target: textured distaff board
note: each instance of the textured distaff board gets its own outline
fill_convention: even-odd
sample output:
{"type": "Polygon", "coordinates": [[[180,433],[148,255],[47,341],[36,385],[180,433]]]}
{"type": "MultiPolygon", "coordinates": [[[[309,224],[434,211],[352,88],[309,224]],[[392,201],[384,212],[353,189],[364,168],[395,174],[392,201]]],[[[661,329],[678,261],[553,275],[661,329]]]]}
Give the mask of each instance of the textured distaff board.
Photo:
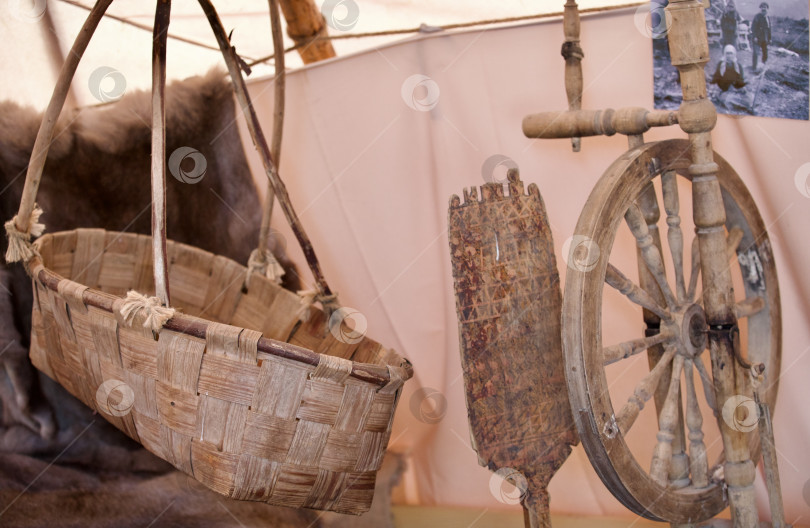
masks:
{"type": "Polygon", "coordinates": [[[469,422],[480,464],[504,475],[510,474],[523,493],[522,499],[529,526],[549,526],[547,483],[568,456],[572,445],[578,442],[567,394],[561,343],[561,292],[552,239],[544,204],[536,185],[530,185],[526,194],[516,170],[509,170],[507,196],[501,183],[488,183],[482,186],[479,201],[476,188],[464,189],[464,203],[456,195],[451,198],[449,210],[449,236],[469,422]]]}

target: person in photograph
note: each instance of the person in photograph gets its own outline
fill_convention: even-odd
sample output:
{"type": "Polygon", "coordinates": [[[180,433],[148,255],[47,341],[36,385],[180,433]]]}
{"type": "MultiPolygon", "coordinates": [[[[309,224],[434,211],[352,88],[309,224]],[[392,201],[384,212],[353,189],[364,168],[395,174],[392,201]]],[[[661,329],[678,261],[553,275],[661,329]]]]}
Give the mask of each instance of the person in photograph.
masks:
{"type": "Polygon", "coordinates": [[[771,41],[771,21],[768,15],[769,5],[766,1],[759,4],[760,12],[754,17],[751,30],[752,40],[753,38],[752,63],[753,69],[757,71],[758,63],[758,56],[761,51],[763,65],[767,62],[768,56],[768,46],[771,41]]]}
{"type": "Polygon", "coordinates": [[[738,89],[742,89],[745,85],[743,70],[737,61],[736,49],[733,45],[727,44],[724,48],[724,52],[723,59],[718,63],[713,76],[710,82],[717,85],[722,92],[727,92],[732,86],[738,89]]]}
{"type": "Polygon", "coordinates": [[[720,19],[720,23],[722,35],[722,45],[732,45],[736,46],[737,42],[737,36],[738,24],[742,19],[742,18],[736,8],[734,0],[729,0],[720,19]]]}

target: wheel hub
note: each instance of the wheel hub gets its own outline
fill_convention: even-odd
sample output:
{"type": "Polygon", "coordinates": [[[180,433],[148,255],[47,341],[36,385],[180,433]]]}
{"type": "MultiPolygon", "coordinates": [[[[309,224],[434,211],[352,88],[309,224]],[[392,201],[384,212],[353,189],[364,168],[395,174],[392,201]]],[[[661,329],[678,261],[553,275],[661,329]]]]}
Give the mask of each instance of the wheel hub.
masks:
{"type": "Polygon", "coordinates": [[[669,332],[678,338],[679,348],[679,353],[688,358],[693,358],[700,355],[707,348],[707,333],[708,327],[703,309],[699,304],[691,304],[673,313],[673,320],[666,325],[669,332]]]}

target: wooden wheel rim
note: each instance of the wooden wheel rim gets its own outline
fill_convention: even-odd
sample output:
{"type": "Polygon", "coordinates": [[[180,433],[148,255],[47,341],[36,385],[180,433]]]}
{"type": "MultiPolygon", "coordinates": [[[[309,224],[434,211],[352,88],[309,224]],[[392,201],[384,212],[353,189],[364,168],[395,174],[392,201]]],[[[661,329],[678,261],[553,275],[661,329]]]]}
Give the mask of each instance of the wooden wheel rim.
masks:
{"type": "MultiPolygon", "coordinates": [[[[632,454],[621,432],[610,438],[602,432],[615,415],[601,358],[601,312],[604,281],[615,234],[627,208],[647,184],[666,170],[674,170],[691,181],[688,171],[690,147],[688,140],[669,140],[644,145],[629,151],[611,165],[595,186],[580,216],[575,233],[590,238],[600,250],[600,258],[594,267],[584,271],[568,268],[563,307],[563,345],[569,394],[574,417],[582,443],[596,472],[615,497],[630,510],[649,519],[677,523],[695,522],[712,517],[726,507],[722,487],[714,482],[704,489],[673,491],[654,482],[632,454]]],[[[765,307],[748,321],[749,360],[765,363],[770,382],[764,396],[773,409],[776,397],[781,356],[781,321],[777,278],[767,231],[754,202],[740,178],[726,161],[715,154],[729,226],[736,225],[744,231],[742,247],[756,253],[763,265],[758,285],[744,280],[746,297],[754,291],[765,292],[765,307]]],[[[760,455],[756,432],[750,434],[752,459],[756,461],[760,455]]]]}

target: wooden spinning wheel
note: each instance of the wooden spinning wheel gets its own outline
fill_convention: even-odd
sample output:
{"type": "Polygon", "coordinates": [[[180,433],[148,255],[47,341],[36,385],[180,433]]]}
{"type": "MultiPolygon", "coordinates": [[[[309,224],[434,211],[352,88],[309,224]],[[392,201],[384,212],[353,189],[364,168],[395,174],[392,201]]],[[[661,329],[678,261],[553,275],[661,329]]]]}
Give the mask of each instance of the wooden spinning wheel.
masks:
{"type": "Polygon", "coordinates": [[[670,0],[664,11],[671,64],[678,69],[683,98],[677,112],[636,108],[581,110],[582,77],[576,0],[567,0],[564,14],[566,77],[569,111],[532,114],[523,119],[524,135],[534,138],[573,138],[620,133],[628,136],[631,149],[612,164],[594,188],[580,216],[569,261],[562,315],[566,375],[573,416],[584,448],[604,484],[629,510],[649,518],[684,526],[710,518],[729,505],[735,528],[754,528],[760,524],[754,489],[755,463],[763,456],[772,522],[780,527],[784,522],[770,411],[775,401],[781,354],[781,323],[777,277],[767,230],[747,189],[729,164],[713,151],[711,133],[717,121],[716,109],[708,98],[704,71],[709,55],[703,4],[697,0],[670,0]],[[611,288],[640,308],[646,328],[643,336],[610,343],[603,342],[603,305],[611,288]],[[605,367],[646,351],[650,368],[633,385],[629,397],[612,399],[605,367]],[[651,441],[652,454],[641,461],[631,449],[626,437],[650,399],[657,412],[658,432],[651,441]],[[610,262],[614,242],[624,228],[637,244],[638,270],[622,271],[610,262]],[[643,144],[643,134],[653,127],[678,125],[689,139],[643,144]],[[715,464],[708,460],[704,429],[713,414],[719,428],[722,450],[715,464]],[[684,231],[681,227],[681,206],[691,211],[695,229],[690,263],[684,264],[684,231]],[[691,186],[691,204],[679,191],[679,178],[683,186],[691,186]],[[665,231],[669,258],[662,252],[665,231]]]}
{"type": "MultiPolygon", "coordinates": [[[[681,229],[680,206],[688,197],[678,194],[677,178],[693,179],[689,172],[690,144],[685,139],[645,144],[631,150],[611,165],[592,191],[574,232],[585,241],[569,258],[563,309],[563,339],[569,395],[583,446],[602,481],[627,508],[644,517],[676,523],[696,522],[714,516],[727,506],[723,480],[712,477],[728,453],[736,453],[737,447],[726,433],[731,425],[723,418],[724,404],[715,394],[724,394],[712,376],[719,370],[733,370],[735,392],[747,398],[752,395],[747,371],[739,365],[762,363],[769,377],[760,391],[771,408],[775,402],[781,353],[781,320],[777,279],[767,232],[751,196],[731,166],[715,153],[726,219],[723,229],[727,247],[728,267],[715,273],[727,273],[730,267],[737,267],[744,286],[732,302],[735,315],[748,326],[742,344],[735,324],[732,328],[709,327],[704,314],[704,293],[699,282],[701,252],[694,238],[691,267],[684,264],[684,235],[681,229]],[[602,337],[603,292],[609,287],[643,308],[646,336],[619,343],[604,343],[602,337]],[[650,357],[651,370],[637,382],[630,398],[619,407],[613,406],[604,367],[646,351],[650,357]],[[659,427],[652,460],[637,460],[624,440],[643,408],[657,408],[659,427]],[[638,284],[609,262],[618,229],[630,229],[638,244],[638,284]],[[697,399],[705,399],[724,435],[722,460],[707,461],[703,427],[713,416],[702,416],[697,399]],[[747,359],[730,357],[711,348],[712,369],[706,369],[702,358],[709,354],[709,333],[713,332],[731,333],[737,355],[747,348],[747,359]],[[663,207],[659,208],[654,185],[662,189],[663,207]],[[666,234],[670,256],[663,254],[661,240],[666,234]],[[667,278],[665,267],[672,266],[673,285],[667,278]]],[[[753,462],[759,459],[759,442],[755,428],[744,436],[753,462]]]]}

